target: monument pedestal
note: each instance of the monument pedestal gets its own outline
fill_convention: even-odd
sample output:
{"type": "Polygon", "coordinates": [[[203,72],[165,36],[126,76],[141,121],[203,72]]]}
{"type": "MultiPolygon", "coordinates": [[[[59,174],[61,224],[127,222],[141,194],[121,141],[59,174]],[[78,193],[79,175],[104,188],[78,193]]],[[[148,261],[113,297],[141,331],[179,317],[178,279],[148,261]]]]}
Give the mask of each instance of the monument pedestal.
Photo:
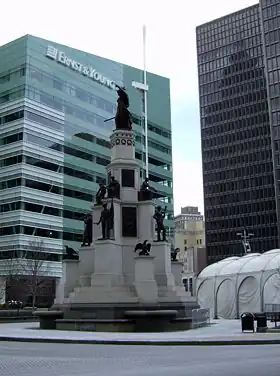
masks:
{"type": "Polygon", "coordinates": [[[176,286],[178,286],[182,287],[183,286],[182,279],[182,275],[183,265],[180,261],[174,260],[176,261],[171,261],[171,270],[174,277],[175,282],[176,286]]]}
{"type": "Polygon", "coordinates": [[[79,260],[63,260],[63,264],[62,262],[63,267],[62,278],[57,281],[56,290],[55,304],[62,304],[66,301],[67,301],[69,294],[76,287],[79,282],[79,260]]]}
{"type": "Polygon", "coordinates": [[[150,256],[135,256],[135,289],[140,303],[149,303],[149,304],[157,302],[158,295],[158,291],[156,282],[154,278],[154,258],[156,257],[150,256]]]}

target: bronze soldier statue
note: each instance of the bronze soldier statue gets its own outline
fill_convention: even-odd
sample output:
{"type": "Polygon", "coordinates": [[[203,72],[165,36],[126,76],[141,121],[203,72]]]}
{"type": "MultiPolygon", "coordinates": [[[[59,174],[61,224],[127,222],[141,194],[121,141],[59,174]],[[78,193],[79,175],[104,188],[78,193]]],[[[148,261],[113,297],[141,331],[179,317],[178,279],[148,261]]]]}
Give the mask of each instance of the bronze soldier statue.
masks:
{"type": "Polygon", "coordinates": [[[110,210],[109,208],[108,210],[107,203],[103,204],[103,208],[99,221],[95,224],[98,225],[101,223],[102,231],[102,240],[110,239],[110,231],[113,229],[114,225],[114,212],[113,201],[112,201],[110,210]]]}
{"type": "Polygon", "coordinates": [[[177,253],[179,252],[179,248],[175,248],[173,244],[171,247],[171,261],[177,261],[177,253]]]}
{"type": "Polygon", "coordinates": [[[86,246],[90,246],[92,242],[92,216],[91,214],[87,214],[84,219],[84,225],[85,223],[83,238],[83,242],[81,246],[82,247],[86,246]]]}
{"type": "Polygon", "coordinates": [[[154,198],[154,194],[158,191],[149,185],[149,179],[150,178],[146,177],[142,184],[140,188],[139,197],[139,201],[144,201],[151,200],[154,198]]]}
{"type": "Polygon", "coordinates": [[[156,222],[157,240],[157,242],[164,241],[165,243],[166,239],[166,231],[164,225],[164,220],[166,213],[167,206],[166,208],[166,205],[164,210],[162,210],[161,206],[157,206],[155,210],[155,214],[153,216],[156,222]],[[162,234],[162,240],[161,237],[161,232],[162,234]]]}
{"type": "Polygon", "coordinates": [[[115,176],[111,176],[110,179],[110,181],[107,187],[108,197],[109,198],[120,198],[120,185],[118,181],[113,177],[115,176]]]}
{"type": "Polygon", "coordinates": [[[100,183],[99,185],[99,189],[96,194],[96,204],[95,204],[96,206],[101,205],[102,205],[102,201],[105,197],[107,190],[106,186],[105,185],[100,183]]]}

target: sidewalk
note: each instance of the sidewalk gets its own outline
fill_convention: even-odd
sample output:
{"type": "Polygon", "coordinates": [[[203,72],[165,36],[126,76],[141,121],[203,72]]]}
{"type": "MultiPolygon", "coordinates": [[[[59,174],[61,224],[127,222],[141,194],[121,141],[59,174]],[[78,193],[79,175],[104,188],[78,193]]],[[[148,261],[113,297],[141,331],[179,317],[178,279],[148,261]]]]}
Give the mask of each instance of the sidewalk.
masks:
{"type": "Polygon", "coordinates": [[[65,331],[47,330],[39,330],[39,323],[18,323],[0,324],[0,341],[42,342],[47,343],[99,344],[130,345],[167,345],[171,346],[212,345],[247,345],[270,344],[280,344],[280,333],[253,333],[241,332],[241,325],[239,320],[214,320],[210,326],[186,331],[174,332],[150,333],[122,333],[100,332],[65,331]]]}

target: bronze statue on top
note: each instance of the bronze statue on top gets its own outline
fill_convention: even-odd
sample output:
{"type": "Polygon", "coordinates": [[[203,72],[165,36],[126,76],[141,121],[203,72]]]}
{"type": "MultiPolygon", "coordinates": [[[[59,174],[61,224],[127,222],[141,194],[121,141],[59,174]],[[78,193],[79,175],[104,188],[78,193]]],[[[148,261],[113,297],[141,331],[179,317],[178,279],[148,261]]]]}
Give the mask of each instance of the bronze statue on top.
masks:
{"type": "Polygon", "coordinates": [[[107,187],[107,194],[108,198],[120,198],[120,185],[118,181],[113,177],[115,176],[111,176],[110,179],[110,181],[107,187]]]}
{"type": "Polygon", "coordinates": [[[158,192],[154,188],[150,186],[149,182],[149,178],[147,177],[146,177],[142,184],[140,188],[139,197],[139,201],[146,201],[151,200],[153,199],[156,192],[158,192]]]}
{"type": "Polygon", "coordinates": [[[117,109],[115,117],[115,121],[116,129],[119,130],[131,130],[132,128],[132,120],[131,115],[128,109],[129,107],[129,98],[123,86],[122,88],[116,84],[118,97],[117,102],[117,109]]]}
{"type": "Polygon", "coordinates": [[[156,223],[157,238],[157,242],[163,241],[164,243],[166,240],[166,231],[164,225],[164,220],[166,213],[167,206],[166,208],[166,205],[164,210],[162,210],[161,206],[157,206],[154,213],[153,218],[155,219],[156,223]],[[161,237],[161,232],[162,234],[162,240],[161,237]]]}
{"type": "Polygon", "coordinates": [[[105,185],[100,183],[99,185],[99,189],[96,194],[96,201],[95,205],[98,206],[98,205],[102,205],[103,201],[103,200],[105,197],[107,190],[106,186],[105,185]]]}

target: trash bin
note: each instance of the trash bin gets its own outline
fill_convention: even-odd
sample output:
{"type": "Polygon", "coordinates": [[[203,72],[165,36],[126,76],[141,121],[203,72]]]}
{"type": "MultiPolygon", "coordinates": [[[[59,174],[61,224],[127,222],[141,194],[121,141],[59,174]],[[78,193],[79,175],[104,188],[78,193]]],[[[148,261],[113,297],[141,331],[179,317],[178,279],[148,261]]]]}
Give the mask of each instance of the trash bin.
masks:
{"type": "Polygon", "coordinates": [[[254,332],[254,317],[253,313],[245,312],[241,314],[241,320],[242,332],[245,331],[250,331],[254,332]]]}
{"type": "Polygon", "coordinates": [[[257,326],[256,331],[259,332],[266,332],[267,328],[267,319],[265,314],[263,313],[261,314],[256,315],[257,326]]]}

